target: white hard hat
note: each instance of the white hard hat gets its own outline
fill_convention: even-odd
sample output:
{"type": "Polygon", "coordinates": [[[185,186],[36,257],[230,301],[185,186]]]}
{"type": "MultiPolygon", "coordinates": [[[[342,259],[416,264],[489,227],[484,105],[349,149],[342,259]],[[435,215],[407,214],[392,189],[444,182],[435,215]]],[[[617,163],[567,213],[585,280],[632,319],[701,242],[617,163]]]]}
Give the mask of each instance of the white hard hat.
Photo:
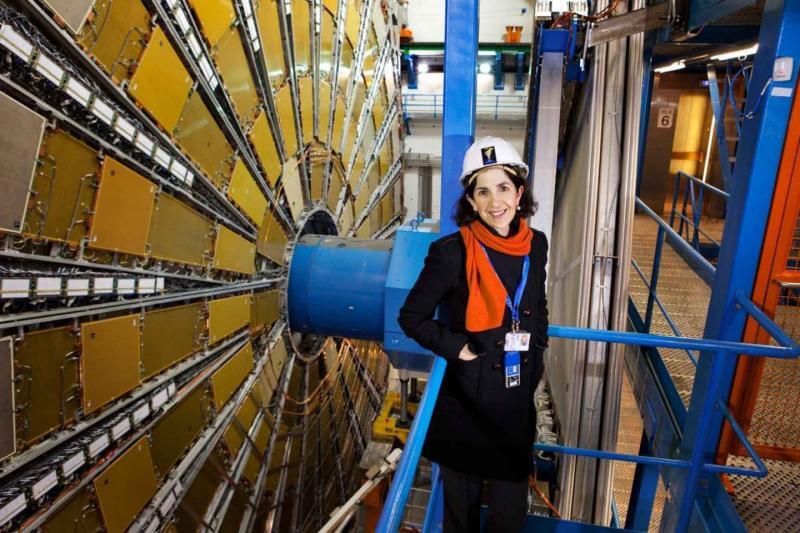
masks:
{"type": "Polygon", "coordinates": [[[477,172],[490,167],[511,167],[522,179],[526,179],[528,175],[528,167],[522,160],[515,148],[504,139],[496,137],[484,137],[477,140],[467,149],[463,161],[462,172],[459,180],[462,185],[466,186],[470,177],[477,172]]]}

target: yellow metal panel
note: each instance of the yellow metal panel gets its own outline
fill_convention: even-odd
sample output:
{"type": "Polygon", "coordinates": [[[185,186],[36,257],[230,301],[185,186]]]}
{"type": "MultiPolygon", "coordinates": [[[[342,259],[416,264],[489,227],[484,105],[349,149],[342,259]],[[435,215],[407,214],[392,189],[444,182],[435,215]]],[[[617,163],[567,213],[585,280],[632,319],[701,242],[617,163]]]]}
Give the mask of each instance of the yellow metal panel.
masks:
{"type": "Polygon", "coordinates": [[[353,46],[349,39],[345,37],[342,44],[340,55],[340,67],[337,81],[339,94],[346,94],[347,88],[351,78],[353,66],[353,46]]]}
{"type": "Polygon", "coordinates": [[[392,154],[392,144],[390,136],[387,135],[381,148],[379,156],[379,161],[381,169],[381,173],[385,175],[388,171],[391,166],[393,161],[392,154]]]}
{"type": "Polygon", "coordinates": [[[266,257],[279,264],[283,264],[283,258],[288,241],[283,229],[269,208],[265,213],[264,218],[259,228],[259,232],[257,242],[257,247],[258,253],[266,257]]]}
{"type": "Polygon", "coordinates": [[[351,229],[354,222],[354,214],[352,202],[353,201],[349,200],[345,205],[340,217],[339,226],[340,224],[340,234],[344,235],[348,233],[351,229]]]}
{"type": "Polygon", "coordinates": [[[236,112],[242,125],[246,128],[251,124],[259,110],[259,99],[238,28],[231,28],[223,36],[217,45],[217,49],[214,55],[214,59],[225,86],[232,99],[236,112]]]}
{"type": "Polygon", "coordinates": [[[151,29],[151,16],[140,0],[97,0],[93,6],[94,15],[82,25],[78,39],[85,49],[110,72],[112,76],[118,80],[126,80],[130,78],[132,67],[139,58],[148,40],[151,29]]]}
{"type": "Polygon", "coordinates": [[[208,326],[209,342],[213,344],[224,338],[248,324],[250,317],[250,304],[251,296],[247,294],[214,300],[208,302],[208,326]]]}
{"type": "Polygon", "coordinates": [[[383,42],[386,36],[387,31],[386,24],[384,18],[383,10],[378,2],[373,5],[373,10],[372,23],[374,32],[379,43],[383,42]]]}
{"type": "Polygon", "coordinates": [[[281,186],[285,194],[288,201],[288,205],[293,219],[297,221],[304,208],[304,204],[300,170],[297,162],[293,161],[285,165],[281,182],[281,186]]]}
{"type": "Polygon", "coordinates": [[[275,378],[280,378],[284,366],[288,357],[286,345],[284,339],[280,338],[269,355],[269,361],[271,366],[275,373],[275,378]]]}
{"type": "Polygon", "coordinates": [[[78,362],[75,337],[70,327],[28,332],[14,347],[15,375],[17,382],[15,393],[15,403],[17,410],[16,435],[18,439],[30,444],[51,431],[71,421],[77,408],[76,402],[67,400],[78,388],[78,362]],[[65,417],[62,420],[62,404],[65,417]]]}
{"type": "Polygon", "coordinates": [[[361,147],[362,151],[366,151],[370,150],[374,141],[376,135],[376,131],[375,126],[373,122],[373,118],[371,115],[367,115],[366,119],[363,126],[363,131],[362,136],[361,147]]]}
{"type": "Polygon", "coordinates": [[[310,24],[310,6],[308,0],[292,0],[292,11],[291,15],[294,45],[295,63],[298,74],[302,75],[309,72],[310,68],[310,41],[309,37],[311,33],[310,24]]]}
{"type": "Polygon", "coordinates": [[[338,15],[338,0],[323,0],[323,6],[332,14],[334,18],[338,15]]]}
{"type": "Polygon", "coordinates": [[[252,368],[254,363],[252,346],[249,342],[224,364],[212,375],[211,380],[212,389],[215,405],[218,410],[222,408],[228,400],[240,386],[243,381],[252,368]]]}
{"type": "Polygon", "coordinates": [[[395,119],[390,127],[392,143],[392,156],[391,160],[394,162],[400,158],[402,154],[402,143],[400,133],[401,131],[399,122],[399,118],[395,118],[395,119]]]}
{"type": "Polygon", "coordinates": [[[256,119],[250,132],[249,135],[263,168],[266,172],[268,182],[271,187],[276,183],[281,171],[281,160],[277,150],[275,141],[265,113],[263,111],[256,119]]]}
{"type": "Polygon", "coordinates": [[[151,432],[151,452],[154,465],[162,480],[178,460],[183,453],[199,434],[211,416],[211,403],[205,383],[197,387],[177,405],[171,408],[156,424],[151,432]]]}
{"type": "Polygon", "coordinates": [[[369,217],[371,226],[375,232],[376,231],[381,228],[381,204],[379,201],[373,208],[370,212],[369,217]]]}
{"type": "Polygon", "coordinates": [[[373,119],[376,128],[380,129],[380,128],[383,123],[385,116],[387,106],[386,91],[385,84],[382,79],[380,89],[375,99],[372,111],[373,119]]]}
{"type": "Polygon", "coordinates": [[[145,255],[156,188],[156,185],[107,155],[102,166],[101,178],[89,235],[89,245],[94,248],[123,252],[141,256],[145,255]]]}
{"type": "Polygon", "coordinates": [[[370,193],[368,186],[364,187],[363,186],[361,191],[355,199],[355,203],[354,206],[356,215],[360,215],[363,211],[367,204],[369,199],[370,193]]]}
{"type": "Polygon", "coordinates": [[[353,43],[357,43],[359,32],[359,27],[361,22],[360,3],[358,0],[347,0],[347,5],[345,27],[345,32],[348,39],[353,43]]]}
{"type": "Polygon", "coordinates": [[[4,192],[0,198],[0,230],[17,233],[22,229],[36,167],[45,126],[45,118],[0,92],[0,124],[13,125],[14,127],[0,128],[0,145],[4,148],[0,153],[0,189],[4,192]]]}
{"type": "Polygon", "coordinates": [[[201,30],[209,43],[213,46],[217,44],[217,42],[235,21],[235,12],[231,0],[190,0],[190,3],[196,14],[201,24],[201,30]]]}
{"type": "Polygon", "coordinates": [[[265,366],[255,382],[251,394],[257,403],[262,406],[268,405],[272,397],[272,394],[274,389],[267,374],[267,367],[265,366]]]}
{"type": "Polygon", "coordinates": [[[223,481],[219,473],[225,469],[224,459],[218,449],[214,449],[209,456],[192,483],[176,513],[178,530],[182,532],[205,530],[204,526],[197,522],[197,517],[203,516],[217,489],[223,481]]]}
{"type": "Polygon", "coordinates": [[[294,119],[294,106],[292,102],[291,91],[289,85],[284,85],[275,95],[275,103],[285,146],[285,152],[289,157],[293,156],[298,152],[297,135],[294,119]]]}
{"type": "Polygon", "coordinates": [[[172,131],[176,125],[193,81],[160,26],[156,26],[152,36],[131,79],[128,91],[167,131],[172,131]]]}
{"type": "Polygon", "coordinates": [[[238,160],[234,169],[229,187],[227,193],[233,202],[243,210],[248,217],[256,223],[259,223],[262,219],[267,206],[267,201],[249,171],[244,164],[242,160],[238,160]]]}
{"type": "Polygon", "coordinates": [[[240,531],[243,516],[248,503],[248,498],[241,484],[233,486],[233,493],[224,517],[220,526],[220,531],[231,532],[240,531]]]}
{"type": "Polygon", "coordinates": [[[394,214],[394,206],[393,197],[392,193],[387,193],[384,197],[380,202],[380,209],[381,213],[380,224],[381,227],[387,224],[390,220],[394,214]]]}
{"type": "Polygon", "coordinates": [[[93,206],[96,188],[94,186],[99,168],[98,155],[96,151],[61,130],[53,130],[46,137],[43,147],[43,154],[33,182],[33,189],[23,229],[23,233],[76,244],[86,235],[88,218],[93,206]]]}
{"type": "MultiPolygon", "coordinates": [[[[313,80],[309,77],[303,77],[298,80],[299,90],[301,119],[302,131],[304,143],[311,143],[314,139],[313,101],[313,80]]],[[[306,0],[299,0],[304,3],[306,0]]]]}
{"type": "Polygon", "coordinates": [[[14,393],[15,388],[13,350],[13,340],[10,336],[0,339],[0,460],[16,452],[16,439],[14,393]]]}
{"type": "Polygon", "coordinates": [[[247,274],[252,274],[255,270],[255,244],[242,237],[223,226],[220,226],[216,239],[215,244],[213,268],[223,270],[247,274]]]}
{"type": "Polygon", "coordinates": [[[386,93],[387,97],[387,101],[394,100],[395,96],[395,75],[392,63],[391,62],[386,65],[384,69],[384,80],[386,93]]]}
{"type": "Polygon", "coordinates": [[[69,501],[48,517],[41,530],[57,533],[69,532],[74,533],[89,533],[100,531],[103,527],[99,510],[96,505],[96,501],[89,489],[85,487],[72,497],[69,501]]]}
{"type": "Polygon", "coordinates": [[[253,400],[248,396],[236,412],[235,417],[228,426],[223,434],[223,438],[230,452],[231,456],[235,457],[245,440],[246,434],[249,430],[255,417],[257,411],[257,407],[253,400]]]}
{"type": "Polygon", "coordinates": [[[346,106],[343,98],[339,95],[336,99],[336,104],[332,136],[333,134],[331,146],[337,153],[341,148],[344,132],[344,123],[346,106]]]}
{"type": "Polygon", "coordinates": [[[106,470],[93,480],[93,484],[108,533],[124,532],[148,502],[155,494],[157,483],[155,472],[147,441],[147,436],[143,436],[110,465],[106,470]]]}
{"type": "Polygon", "coordinates": [[[138,313],[119,317],[81,324],[81,332],[82,354],[81,358],[82,392],[82,404],[84,413],[90,413],[133,389],[141,383],[139,376],[140,352],[140,318],[138,313]]]}
{"type": "MultiPolygon", "coordinates": [[[[362,69],[365,85],[365,92],[369,90],[373,78],[379,51],[376,47],[367,47],[364,51],[364,57],[362,65],[362,69]]],[[[356,109],[360,109],[360,105],[359,107],[356,109]]]]}
{"type": "MultiPolygon", "coordinates": [[[[353,165],[350,176],[350,185],[352,189],[355,189],[360,179],[365,167],[364,153],[361,149],[357,153],[356,159],[353,165]]],[[[361,193],[362,194],[364,193],[363,189],[361,193]]]]}
{"type": "Polygon", "coordinates": [[[213,222],[179,200],[163,192],[158,197],[151,225],[150,243],[151,247],[151,256],[158,259],[201,266],[205,265],[211,253],[213,233],[213,222]]]}
{"type": "Polygon", "coordinates": [[[251,484],[256,484],[258,473],[262,465],[263,455],[266,449],[271,432],[269,424],[262,422],[258,430],[254,439],[256,446],[256,451],[253,451],[252,449],[245,466],[244,474],[251,484]]]}
{"type": "Polygon", "coordinates": [[[319,163],[313,164],[310,165],[310,173],[311,177],[310,190],[312,200],[317,201],[322,198],[322,191],[325,163],[319,163]]]}
{"type": "Polygon", "coordinates": [[[189,155],[205,172],[219,188],[228,181],[233,164],[234,156],[233,150],[202,99],[198,91],[194,91],[189,97],[174,132],[175,138],[189,155]]]}
{"type": "Polygon", "coordinates": [[[326,82],[320,79],[319,90],[319,141],[324,144],[328,143],[329,131],[329,126],[331,107],[332,90],[330,85],[326,82]]]}
{"type": "Polygon", "coordinates": [[[142,379],[146,380],[187,357],[197,349],[198,337],[202,330],[202,306],[199,302],[186,305],[173,307],[145,312],[142,331],[142,354],[141,358],[142,374],[142,379]]]}
{"type": "Polygon", "coordinates": [[[335,34],[335,25],[334,18],[328,10],[324,9],[322,11],[320,35],[320,69],[322,76],[329,80],[333,69],[333,53],[335,34]]]}
{"type": "Polygon", "coordinates": [[[262,48],[270,83],[275,90],[282,85],[286,77],[286,67],[283,54],[283,43],[281,37],[277,0],[261,0],[256,9],[256,13],[261,32],[262,48]]]}
{"type": "Polygon", "coordinates": [[[254,294],[251,306],[250,323],[250,329],[255,332],[271,326],[280,316],[280,293],[276,290],[271,290],[254,294]]]}

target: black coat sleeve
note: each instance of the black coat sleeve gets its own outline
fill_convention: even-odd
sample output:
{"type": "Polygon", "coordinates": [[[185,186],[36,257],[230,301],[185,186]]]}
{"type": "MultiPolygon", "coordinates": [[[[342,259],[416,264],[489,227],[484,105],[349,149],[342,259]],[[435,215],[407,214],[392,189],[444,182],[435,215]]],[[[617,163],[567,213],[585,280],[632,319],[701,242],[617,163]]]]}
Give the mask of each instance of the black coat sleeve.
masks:
{"type": "Polygon", "coordinates": [[[536,346],[542,349],[546,348],[549,344],[548,327],[549,325],[547,303],[546,286],[546,268],[548,252],[548,243],[546,235],[538,231],[536,237],[541,239],[543,243],[543,250],[540,269],[539,278],[541,280],[539,290],[539,296],[536,309],[537,315],[536,314],[535,342],[536,346]]]}
{"type": "Polygon", "coordinates": [[[444,323],[433,318],[437,307],[449,291],[453,289],[455,276],[447,253],[437,241],[431,244],[422,270],[399,312],[398,323],[406,335],[428,349],[450,361],[456,361],[461,350],[468,341],[467,333],[453,331],[444,323]]]}

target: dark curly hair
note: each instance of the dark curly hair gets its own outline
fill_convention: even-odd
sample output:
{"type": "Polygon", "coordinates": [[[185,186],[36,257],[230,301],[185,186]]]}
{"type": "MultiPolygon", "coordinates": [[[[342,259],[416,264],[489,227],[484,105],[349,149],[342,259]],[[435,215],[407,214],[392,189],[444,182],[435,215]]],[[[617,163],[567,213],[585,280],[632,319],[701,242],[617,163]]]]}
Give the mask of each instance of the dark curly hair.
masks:
{"type": "MultiPolygon", "coordinates": [[[[456,223],[459,227],[467,225],[479,218],[477,213],[472,207],[467,198],[472,198],[476,187],[477,179],[474,179],[467,188],[465,188],[454,209],[453,218],[456,223]]],[[[519,204],[520,209],[516,215],[526,218],[532,216],[536,211],[538,207],[538,203],[533,199],[530,184],[516,173],[506,172],[517,190],[524,185],[524,189],[519,204]]]]}

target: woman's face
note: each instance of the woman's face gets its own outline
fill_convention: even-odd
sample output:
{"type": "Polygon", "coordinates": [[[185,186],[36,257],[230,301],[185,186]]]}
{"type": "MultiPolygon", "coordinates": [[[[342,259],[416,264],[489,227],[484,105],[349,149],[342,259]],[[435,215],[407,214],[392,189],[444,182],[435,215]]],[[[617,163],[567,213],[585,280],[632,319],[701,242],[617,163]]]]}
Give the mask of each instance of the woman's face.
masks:
{"type": "Polygon", "coordinates": [[[515,219],[517,210],[523,191],[523,187],[517,189],[507,172],[499,167],[492,167],[477,176],[474,192],[468,200],[481,219],[500,234],[504,236],[508,234],[511,222],[515,219]]]}

